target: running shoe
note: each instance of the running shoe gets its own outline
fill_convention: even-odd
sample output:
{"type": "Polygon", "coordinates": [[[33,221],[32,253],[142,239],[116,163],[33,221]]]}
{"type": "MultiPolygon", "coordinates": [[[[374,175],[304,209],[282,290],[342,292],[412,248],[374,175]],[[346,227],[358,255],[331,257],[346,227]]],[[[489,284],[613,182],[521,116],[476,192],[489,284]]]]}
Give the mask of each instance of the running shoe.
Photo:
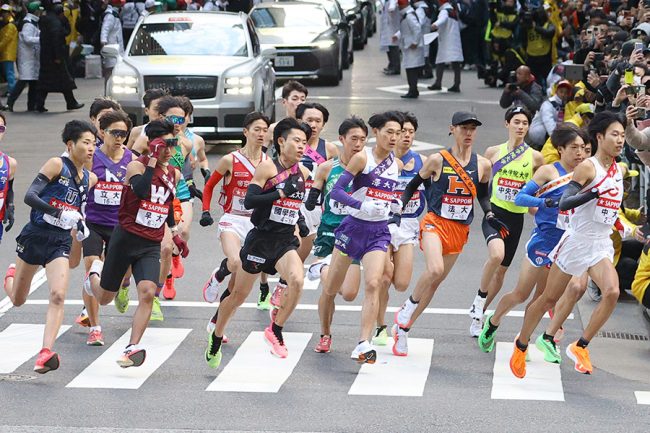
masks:
{"type": "MultiPolygon", "coordinates": [[[[214,369],[218,368],[220,364],[222,359],[221,345],[214,355],[211,351],[214,343],[214,333],[211,333],[208,340],[208,345],[205,352],[205,359],[209,367],[214,369]]],[[[222,344],[224,342],[222,339],[222,344]]]]}
{"type": "Polygon", "coordinates": [[[75,319],[75,323],[82,327],[90,327],[90,320],[85,307],[83,307],[79,316],[75,319]]]}
{"type": "Polygon", "coordinates": [[[590,360],[589,352],[588,348],[582,348],[577,346],[577,341],[566,347],[566,353],[569,358],[574,361],[574,367],[577,372],[584,374],[591,374],[593,371],[593,367],[590,360]]]}
{"type": "Polygon", "coordinates": [[[118,311],[123,314],[128,310],[130,298],[129,300],[129,286],[121,286],[119,289],[117,294],[114,300],[115,306],[118,311]]]}
{"type": "Polygon", "coordinates": [[[560,352],[554,342],[549,341],[543,338],[543,335],[539,335],[535,342],[536,347],[544,354],[544,359],[546,362],[560,364],[561,362],[561,356],[560,352]]]}
{"type": "MultiPolygon", "coordinates": [[[[213,323],[212,318],[208,323],[207,327],[206,327],[208,334],[213,334],[216,326],[216,322],[214,322],[213,323]]],[[[228,336],[224,334],[222,340],[222,344],[225,344],[229,342],[228,336]]]]}
{"type": "Polygon", "coordinates": [[[395,323],[392,327],[392,335],[394,343],[392,349],[393,354],[396,356],[404,357],[408,355],[408,332],[402,329],[395,323]]]}
{"type": "Polygon", "coordinates": [[[358,344],[353,351],[350,357],[355,360],[359,363],[364,363],[373,364],[376,362],[377,356],[376,352],[373,348],[371,344],[367,340],[358,344]]]}
{"type": "Polygon", "coordinates": [[[288,355],[288,351],[283,341],[281,343],[272,330],[271,325],[270,325],[264,329],[264,335],[265,341],[269,344],[271,348],[270,353],[280,358],[286,358],[288,355]]]}
{"type": "Polygon", "coordinates": [[[320,339],[314,350],[318,353],[329,353],[331,350],[331,345],[332,343],[331,336],[325,335],[323,335],[320,339]]]}
{"type": "Polygon", "coordinates": [[[259,310],[266,311],[270,310],[272,306],[271,305],[270,301],[271,295],[267,293],[267,294],[263,300],[262,298],[262,294],[260,291],[258,298],[257,305],[257,309],[259,310]]]}
{"type": "Polygon", "coordinates": [[[151,315],[150,317],[150,321],[163,321],[164,319],[163,313],[162,313],[160,301],[158,297],[154,297],[153,302],[151,315]]]}
{"type": "Polygon", "coordinates": [[[104,340],[102,332],[99,330],[95,330],[90,332],[87,338],[86,344],[89,346],[104,346],[104,340]]]}
{"type": "Polygon", "coordinates": [[[139,348],[135,345],[129,345],[124,351],[121,357],[116,361],[119,366],[123,368],[133,367],[137,367],[141,366],[144,362],[146,358],[146,350],[139,348]]]}
{"type": "Polygon", "coordinates": [[[469,311],[469,316],[473,319],[478,319],[482,320],[484,313],[484,309],[486,298],[482,298],[477,294],[469,311]]]}
{"type": "Polygon", "coordinates": [[[513,353],[509,363],[512,373],[518,378],[523,379],[526,374],[526,362],[527,350],[523,351],[518,348],[516,342],[518,337],[516,337],[513,350],[513,353]]]}
{"type": "Polygon", "coordinates": [[[172,255],[172,266],[171,271],[173,278],[182,278],[184,275],[184,266],[182,261],[180,255],[176,256],[172,255]]]}
{"type": "Polygon", "coordinates": [[[384,327],[377,327],[375,331],[375,334],[372,339],[372,344],[378,346],[386,346],[388,343],[388,334],[386,326],[382,326],[384,327]]]}
{"type": "Polygon", "coordinates": [[[484,324],[483,319],[484,318],[476,319],[472,318],[469,330],[471,336],[474,337],[479,337],[483,329],[484,324]]]}
{"type": "Polygon", "coordinates": [[[281,304],[282,295],[284,291],[287,287],[285,284],[278,282],[275,287],[272,295],[270,300],[270,304],[276,308],[279,308],[281,304]]]}
{"type": "Polygon", "coordinates": [[[213,303],[217,301],[219,297],[219,293],[221,290],[222,282],[219,282],[216,277],[216,272],[219,268],[215,268],[210,275],[210,278],[206,282],[203,288],[203,297],[205,301],[209,303],[213,303]]]}
{"type": "Polygon", "coordinates": [[[163,297],[167,300],[172,300],[176,297],[176,292],[174,284],[174,277],[172,276],[166,279],[162,289],[162,293],[163,297]]]}
{"type": "Polygon", "coordinates": [[[60,359],[57,353],[50,350],[51,349],[44,348],[38,354],[34,368],[34,371],[40,374],[42,374],[58,369],[60,365],[60,359]]]}
{"type": "Polygon", "coordinates": [[[488,315],[481,332],[478,338],[478,345],[481,351],[485,353],[489,353],[494,349],[495,343],[496,329],[488,338],[487,334],[489,329],[489,323],[491,318],[493,317],[494,313],[488,315]]]}
{"type": "Polygon", "coordinates": [[[417,307],[417,304],[414,304],[408,300],[400,308],[395,314],[394,323],[403,328],[410,328],[412,324],[411,318],[417,307]]]}
{"type": "Polygon", "coordinates": [[[320,279],[322,269],[325,265],[326,264],[322,261],[318,261],[309,266],[307,273],[307,279],[310,281],[315,281],[319,279],[320,279]]]}
{"type": "Polygon", "coordinates": [[[14,278],[15,276],[16,265],[13,263],[8,266],[4,279],[4,289],[7,290],[7,279],[10,278],[14,278]]]}

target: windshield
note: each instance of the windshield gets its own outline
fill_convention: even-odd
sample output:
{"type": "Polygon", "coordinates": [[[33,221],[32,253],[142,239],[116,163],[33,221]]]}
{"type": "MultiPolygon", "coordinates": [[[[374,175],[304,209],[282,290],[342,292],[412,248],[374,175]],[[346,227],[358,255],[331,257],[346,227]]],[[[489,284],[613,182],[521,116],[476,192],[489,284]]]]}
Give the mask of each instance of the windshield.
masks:
{"type": "Polygon", "coordinates": [[[292,5],[284,7],[280,6],[255,9],[251,12],[251,17],[254,23],[257,28],[292,27],[329,27],[330,25],[327,14],[322,8],[316,5],[292,5]]]}
{"type": "Polygon", "coordinates": [[[248,56],[247,44],[245,32],[240,22],[230,26],[212,22],[169,22],[167,23],[154,23],[142,24],[139,28],[130,48],[129,55],[134,56],[168,55],[187,56],[248,56]]]}

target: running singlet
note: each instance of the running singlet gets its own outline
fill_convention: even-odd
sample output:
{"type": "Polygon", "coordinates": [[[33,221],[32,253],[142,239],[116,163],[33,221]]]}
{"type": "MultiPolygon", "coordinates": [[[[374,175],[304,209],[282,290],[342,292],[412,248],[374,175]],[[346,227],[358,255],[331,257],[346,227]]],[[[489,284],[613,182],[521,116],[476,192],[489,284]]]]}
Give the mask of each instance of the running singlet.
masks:
{"type": "MultiPolygon", "coordinates": [[[[473,217],[473,197],[471,192],[457,173],[449,164],[445,158],[443,158],[442,165],[442,170],[439,178],[436,182],[431,182],[431,186],[425,189],[425,193],[429,211],[443,218],[461,223],[467,225],[471,224],[473,217]]],[[[479,181],[478,164],[478,157],[476,153],[472,152],[469,162],[463,168],[470,177],[474,185],[478,185],[479,181]]],[[[447,149],[450,153],[452,149],[447,149]]]]}
{"type": "MultiPolygon", "coordinates": [[[[559,207],[549,208],[545,206],[539,206],[535,215],[535,222],[537,227],[541,230],[556,230],[565,231],[568,226],[568,211],[560,212],[559,207]]],[[[541,191],[543,192],[536,197],[543,199],[550,198],[554,200],[559,200],[572,177],[572,173],[568,174],[559,162],[555,162],[554,166],[557,170],[560,176],[559,178],[553,180],[542,186],[538,192],[541,191]]]]}
{"type": "MultiPolygon", "coordinates": [[[[184,179],[193,179],[193,172],[192,165],[189,156],[185,158],[184,164],[182,168],[182,172],[184,179]]],[[[195,134],[191,130],[186,128],[184,131],[185,138],[186,136],[192,144],[192,148],[191,155],[196,159],[197,154],[196,150],[194,146],[194,138],[195,134]]]]}
{"type": "MultiPolygon", "coordinates": [[[[250,182],[253,178],[255,170],[255,166],[242,154],[238,151],[232,152],[233,162],[233,166],[231,175],[228,183],[223,185],[220,198],[219,203],[223,208],[224,213],[249,217],[252,215],[253,211],[245,208],[244,203],[244,199],[250,182]]],[[[260,162],[268,159],[267,155],[262,153],[260,162]]]]}
{"type": "Polygon", "coordinates": [[[395,196],[395,191],[397,187],[399,170],[394,154],[391,152],[388,157],[378,164],[375,159],[372,148],[366,146],[365,150],[367,157],[366,165],[363,171],[354,178],[352,185],[352,197],[362,202],[369,200],[376,200],[385,204],[385,211],[382,215],[376,216],[370,216],[360,209],[349,208],[350,215],[358,219],[369,221],[386,221],[389,219],[390,205],[395,196]]]}
{"type": "MultiPolygon", "coordinates": [[[[167,165],[167,174],[158,165],[154,169],[151,185],[151,191],[147,199],[140,199],[129,185],[124,189],[118,215],[119,224],[124,230],[141,237],[157,242],[161,242],[164,234],[164,226],[170,212],[170,208],[175,194],[175,178],[176,168],[167,165]]],[[[147,155],[136,159],[146,166],[148,159],[147,155]]]]}
{"type": "MultiPolygon", "coordinates": [[[[271,204],[258,207],[254,209],[251,217],[251,221],[256,228],[260,231],[268,232],[280,235],[288,235],[293,234],[299,217],[299,211],[305,197],[305,183],[302,172],[297,164],[288,170],[292,170],[288,178],[272,187],[272,189],[282,189],[287,182],[294,182],[297,186],[297,191],[290,196],[276,200],[271,204]]],[[[281,173],[287,170],[282,166],[278,159],[273,160],[278,172],[281,173]]]]}
{"type": "Polygon", "coordinates": [[[606,182],[615,189],[602,196],[592,200],[573,209],[571,213],[568,232],[573,232],[592,239],[601,239],[610,237],[612,227],[616,221],[619,209],[623,199],[623,177],[618,164],[614,164],[608,171],[604,169],[594,155],[588,159],[594,164],[596,174],[593,180],[581,190],[582,192],[587,191],[596,186],[606,182]]]}
{"type": "MultiPolygon", "coordinates": [[[[501,208],[513,213],[522,214],[527,212],[528,208],[515,205],[514,200],[516,196],[523,187],[533,177],[533,151],[530,147],[517,159],[513,160],[501,168],[498,172],[494,174],[492,181],[492,191],[491,202],[501,208]]],[[[507,141],[499,146],[499,159],[509,154],[507,141]]]]}
{"type": "MultiPolygon", "coordinates": [[[[331,227],[337,227],[341,222],[349,213],[349,208],[341,203],[334,200],[330,197],[331,191],[341,175],[345,170],[337,156],[332,161],[332,168],[327,178],[323,192],[323,202],[324,209],[321,220],[321,223],[331,227]]],[[[348,186],[344,190],[349,193],[352,187],[348,186]]]]}
{"type": "MultiPolygon", "coordinates": [[[[400,197],[407,185],[419,171],[422,168],[423,164],[421,156],[410,149],[407,153],[400,158],[405,166],[413,160],[414,160],[414,166],[412,169],[408,170],[403,169],[398,178],[398,185],[396,191],[400,197]]],[[[412,197],[402,212],[402,218],[418,218],[422,213],[425,206],[423,194],[424,186],[421,184],[417,191],[415,191],[412,197]]]]}
{"type": "Polygon", "coordinates": [[[124,181],[126,176],[126,170],[128,163],[132,161],[132,152],[124,146],[124,155],[117,163],[113,161],[99,149],[95,152],[93,160],[92,172],[96,174],[98,180],[94,187],[90,190],[86,210],[86,217],[87,221],[97,224],[112,227],[118,224],[118,212],[124,185],[124,181]]]}
{"type": "Polygon", "coordinates": [[[0,153],[0,215],[0,222],[4,217],[6,209],[6,200],[9,187],[10,167],[9,159],[7,155],[1,152],[0,153]]]}
{"type": "Polygon", "coordinates": [[[170,160],[169,159],[169,164],[181,171],[181,176],[176,187],[177,189],[176,194],[175,192],[177,198],[182,201],[190,199],[190,193],[185,179],[182,174],[182,170],[185,163],[189,156],[183,157],[182,146],[179,142],[174,148],[174,152],[170,160]]]}
{"type": "Polygon", "coordinates": [[[300,163],[304,166],[311,172],[310,176],[306,179],[305,194],[307,196],[313,184],[313,174],[317,166],[323,163],[327,160],[327,156],[325,140],[320,137],[315,151],[308,145],[306,146],[305,151],[301,160],[300,163]]]}
{"type": "MultiPolygon", "coordinates": [[[[48,203],[55,208],[63,210],[73,210],[81,212],[82,205],[84,204],[88,190],[89,178],[89,172],[84,167],[83,172],[83,178],[79,184],[75,178],[77,173],[76,168],[70,159],[62,156],[63,165],[61,171],[57,177],[51,180],[41,193],[39,197],[44,201],[48,203]]],[[[42,212],[38,210],[32,209],[30,215],[30,220],[34,225],[45,228],[62,231],[67,231],[75,227],[64,224],[60,219],[42,212]]]]}

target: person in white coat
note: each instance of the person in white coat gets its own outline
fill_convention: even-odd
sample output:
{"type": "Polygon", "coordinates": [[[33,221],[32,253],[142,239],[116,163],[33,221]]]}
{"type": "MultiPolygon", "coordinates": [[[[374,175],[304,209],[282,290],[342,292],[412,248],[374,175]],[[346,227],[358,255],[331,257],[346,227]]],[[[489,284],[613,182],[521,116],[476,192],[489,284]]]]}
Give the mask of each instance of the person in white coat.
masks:
{"type": "MultiPolygon", "coordinates": [[[[431,32],[431,26],[432,22],[431,17],[431,11],[426,1],[421,0],[413,3],[414,9],[422,30],[422,35],[424,35],[431,32]]],[[[433,78],[432,70],[433,70],[431,61],[433,60],[429,58],[429,46],[424,47],[425,62],[421,73],[420,78],[433,78]]]]}
{"type": "MultiPolygon", "coordinates": [[[[100,35],[100,40],[101,46],[117,44],[121,53],[124,49],[122,25],[121,24],[119,12],[119,8],[108,4],[104,12],[100,35]]],[[[117,58],[106,56],[102,56],[102,74],[105,80],[108,80],[111,74],[113,69],[117,62],[117,58]]],[[[111,0],[115,4],[120,4],[120,0],[111,0]]]]}
{"type": "Polygon", "coordinates": [[[387,52],[388,60],[388,66],[382,71],[387,75],[399,75],[401,70],[400,53],[398,42],[393,40],[393,36],[399,31],[400,23],[400,14],[397,5],[397,0],[382,0],[382,4],[380,32],[380,51],[387,52]]]}
{"type": "Polygon", "coordinates": [[[400,31],[394,35],[393,39],[399,42],[402,55],[402,64],[405,68],[409,90],[402,98],[416,98],[420,95],[417,87],[419,75],[424,64],[424,46],[421,27],[415,12],[408,0],[398,0],[398,5],[401,17],[400,24],[400,31]]]}
{"type": "Polygon", "coordinates": [[[432,31],[438,31],[439,35],[438,40],[439,41],[438,50],[435,62],[436,66],[436,78],[435,83],[428,87],[431,90],[441,90],[445,64],[451,63],[454,74],[454,85],[447,90],[450,92],[460,92],[461,72],[462,61],[464,60],[463,55],[460,30],[461,26],[456,8],[447,0],[441,0],[441,5],[437,20],[431,26],[432,31]]]}
{"type": "Polygon", "coordinates": [[[17,66],[19,78],[13,90],[10,94],[7,101],[7,107],[8,111],[13,111],[13,105],[27,85],[28,89],[27,107],[28,111],[36,111],[37,107],[37,84],[39,76],[40,60],[40,41],[39,18],[43,10],[39,1],[32,1],[26,7],[28,12],[21,22],[21,28],[18,41],[17,66]]]}

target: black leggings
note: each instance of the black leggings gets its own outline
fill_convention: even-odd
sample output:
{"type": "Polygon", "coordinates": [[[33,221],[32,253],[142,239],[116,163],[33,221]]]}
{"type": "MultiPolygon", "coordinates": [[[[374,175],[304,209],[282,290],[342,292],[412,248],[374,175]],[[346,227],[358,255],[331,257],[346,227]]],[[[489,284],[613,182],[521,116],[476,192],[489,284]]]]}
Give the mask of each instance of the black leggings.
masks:
{"type": "Polygon", "coordinates": [[[487,244],[494,239],[502,239],[504,243],[504,257],[500,266],[509,267],[515,255],[523,229],[524,218],[524,214],[513,213],[509,211],[492,204],[492,210],[495,216],[507,226],[510,234],[504,239],[499,232],[490,226],[485,218],[482,220],[482,230],[487,244]]]}

